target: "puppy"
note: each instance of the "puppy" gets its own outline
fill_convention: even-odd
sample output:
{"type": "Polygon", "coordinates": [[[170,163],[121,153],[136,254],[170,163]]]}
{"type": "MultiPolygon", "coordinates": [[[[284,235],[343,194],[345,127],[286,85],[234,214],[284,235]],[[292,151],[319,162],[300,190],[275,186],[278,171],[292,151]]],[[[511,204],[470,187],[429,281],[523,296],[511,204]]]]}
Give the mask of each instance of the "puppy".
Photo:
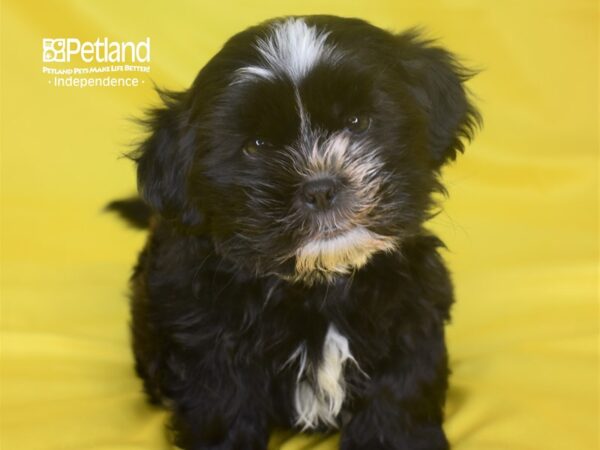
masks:
{"type": "MultiPolygon", "coordinates": [[[[307,16],[273,19],[233,36],[199,73],[189,91],[161,94],[164,105],[152,111],[147,121],[150,135],[131,156],[136,161],[140,196],[152,212],[149,238],[132,276],[131,326],[136,368],[151,401],[166,404],[171,411],[174,444],[187,450],[265,450],[272,427],[291,427],[301,430],[340,430],[342,450],[438,450],[450,447],[441,426],[449,369],[443,329],[453,300],[452,282],[438,251],[443,242],[423,228],[435,207],[432,194],[445,191],[439,179],[441,166],[456,157],[479,124],[480,116],[469,100],[463,83],[472,75],[449,52],[420,37],[414,30],[395,35],[360,20],[327,16],[307,16]]],[[[113,204],[121,213],[133,204],[113,204]]]]}

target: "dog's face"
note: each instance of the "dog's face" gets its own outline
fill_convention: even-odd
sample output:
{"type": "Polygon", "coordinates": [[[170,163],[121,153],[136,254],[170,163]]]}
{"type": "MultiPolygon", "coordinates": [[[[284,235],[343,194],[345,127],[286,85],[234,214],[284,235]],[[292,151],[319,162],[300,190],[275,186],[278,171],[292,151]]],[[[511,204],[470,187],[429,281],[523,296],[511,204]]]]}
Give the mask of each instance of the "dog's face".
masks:
{"type": "Polygon", "coordinates": [[[414,31],[395,36],[360,20],[323,16],[277,19],[249,29],[231,38],[220,52],[202,69],[192,87],[184,93],[164,94],[165,107],[154,111],[150,123],[153,133],[137,152],[139,182],[143,197],[158,212],[192,233],[210,233],[218,253],[257,275],[274,273],[288,279],[305,281],[328,280],[364,265],[374,253],[401,248],[403,239],[418,232],[430,212],[432,192],[442,190],[438,180],[440,166],[462,149],[461,137],[469,137],[480,116],[468,101],[463,86],[468,73],[445,51],[419,39],[414,31]]]}

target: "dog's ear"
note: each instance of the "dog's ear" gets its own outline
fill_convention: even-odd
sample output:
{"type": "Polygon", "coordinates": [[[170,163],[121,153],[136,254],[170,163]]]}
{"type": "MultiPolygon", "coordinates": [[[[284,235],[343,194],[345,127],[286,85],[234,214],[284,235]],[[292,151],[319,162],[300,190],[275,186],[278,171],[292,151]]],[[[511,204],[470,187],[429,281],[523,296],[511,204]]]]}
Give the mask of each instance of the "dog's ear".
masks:
{"type": "Polygon", "coordinates": [[[428,144],[432,153],[434,165],[438,167],[447,161],[455,159],[457,152],[463,152],[464,148],[463,139],[470,140],[473,136],[475,130],[481,123],[481,116],[470,100],[464,83],[476,73],[462,66],[451,53],[429,41],[421,38],[418,30],[413,29],[395,36],[399,47],[400,63],[405,76],[408,80],[409,87],[426,122],[428,144]]]}
{"type": "Polygon", "coordinates": [[[197,226],[201,219],[201,214],[189,199],[187,183],[195,152],[195,130],[190,124],[190,116],[186,92],[179,93],[158,91],[164,105],[150,111],[146,119],[141,121],[148,129],[150,134],[135,151],[127,155],[137,163],[138,190],[144,201],[156,212],[167,219],[175,221],[185,226],[197,226]]]}

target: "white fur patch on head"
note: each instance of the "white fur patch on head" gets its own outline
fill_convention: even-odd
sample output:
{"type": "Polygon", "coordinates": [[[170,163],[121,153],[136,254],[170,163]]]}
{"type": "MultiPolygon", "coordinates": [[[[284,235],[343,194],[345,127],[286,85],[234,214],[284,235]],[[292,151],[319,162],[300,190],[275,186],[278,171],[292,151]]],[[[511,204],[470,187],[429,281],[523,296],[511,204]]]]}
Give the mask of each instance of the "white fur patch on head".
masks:
{"type": "Polygon", "coordinates": [[[337,418],[343,405],[346,394],[346,385],[343,375],[344,366],[348,361],[357,364],[350,352],[348,341],[332,323],[328,329],[323,346],[322,359],[316,370],[311,371],[312,367],[307,360],[306,347],[302,344],[291,357],[289,361],[299,358],[300,366],[294,401],[297,414],[296,425],[302,427],[303,430],[314,428],[323,423],[333,427],[338,427],[337,418]]]}
{"type": "Polygon", "coordinates": [[[267,79],[271,79],[275,78],[274,73],[270,70],[266,68],[257,66],[248,66],[236,70],[236,74],[238,77],[231,83],[234,84],[239,83],[249,79],[255,78],[255,77],[267,79]]]}
{"type": "Polygon", "coordinates": [[[290,18],[273,24],[271,33],[265,38],[258,39],[255,46],[264,62],[264,66],[250,66],[238,69],[237,74],[241,76],[233,83],[254,77],[269,79],[275,79],[278,74],[286,74],[296,85],[319,61],[326,60],[331,61],[334,57],[332,46],[326,43],[328,32],[319,32],[315,26],[308,26],[302,18],[290,18]]]}
{"type": "Polygon", "coordinates": [[[318,239],[310,241],[298,249],[296,253],[296,269],[297,277],[302,279],[311,277],[314,272],[331,275],[348,273],[351,269],[362,267],[373,253],[380,251],[392,251],[396,246],[392,239],[372,232],[363,227],[357,227],[339,235],[328,238],[318,239]]]}

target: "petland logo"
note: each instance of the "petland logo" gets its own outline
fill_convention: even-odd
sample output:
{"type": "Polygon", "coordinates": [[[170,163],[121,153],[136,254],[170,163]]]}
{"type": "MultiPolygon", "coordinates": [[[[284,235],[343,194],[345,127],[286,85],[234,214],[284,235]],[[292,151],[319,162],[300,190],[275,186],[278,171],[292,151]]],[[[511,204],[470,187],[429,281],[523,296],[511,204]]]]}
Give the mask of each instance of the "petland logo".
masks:
{"type": "Polygon", "coordinates": [[[55,39],[43,38],[43,62],[71,62],[74,56],[78,56],[84,63],[121,63],[125,62],[138,63],[146,63],[150,62],[150,38],[136,43],[130,42],[121,42],[111,41],[107,38],[81,42],[78,38],[59,38],[55,39]]]}
{"type": "Polygon", "coordinates": [[[47,83],[56,87],[136,87],[145,83],[145,77],[141,76],[150,72],[151,47],[149,38],[138,42],[124,41],[112,41],[106,38],[98,38],[94,41],[82,41],[77,38],[42,38],[42,73],[51,76],[47,83]]]}

